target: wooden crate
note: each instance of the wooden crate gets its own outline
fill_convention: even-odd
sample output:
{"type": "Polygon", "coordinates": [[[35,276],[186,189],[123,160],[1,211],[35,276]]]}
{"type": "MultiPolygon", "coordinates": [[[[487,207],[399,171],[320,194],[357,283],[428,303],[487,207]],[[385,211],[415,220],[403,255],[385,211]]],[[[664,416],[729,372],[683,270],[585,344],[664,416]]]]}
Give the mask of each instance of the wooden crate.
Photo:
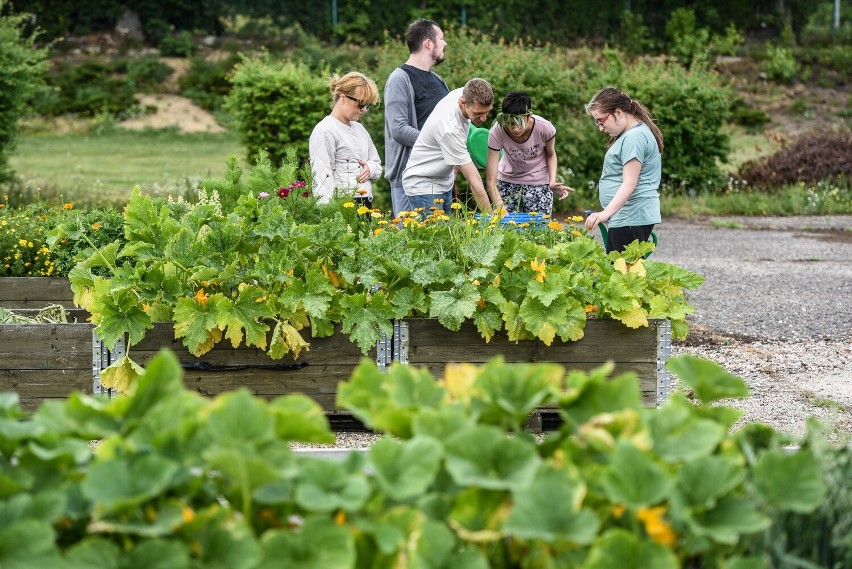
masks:
{"type": "Polygon", "coordinates": [[[255,395],[270,399],[284,394],[303,393],[315,399],[328,414],[336,413],[336,393],[338,383],[349,379],[356,366],[366,357],[384,366],[389,362],[390,342],[386,343],[387,357],[382,341],[364,356],[358,346],[350,342],[346,335],[338,333],[326,338],[311,338],[309,329],[302,330],[304,339],[310,343],[310,349],[302,351],[296,360],[289,354],[280,360],[273,360],[263,350],[242,346],[234,349],[229,341],[223,340],[201,357],[193,356],[174,336],[173,323],[157,323],[153,329],[146,332],[145,338],[131,349],[131,357],[143,366],[163,348],[168,348],[175,352],[184,369],[184,382],[187,388],[207,396],[213,396],[245,386],[255,395]]]}
{"type": "Polygon", "coordinates": [[[68,278],[26,277],[0,277],[0,307],[12,309],[16,308],[37,309],[54,304],[58,304],[68,308],[73,307],[73,295],[68,278]]]}
{"type": "Polygon", "coordinates": [[[553,362],[562,364],[568,369],[590,370],[612,360],[615,365],[615,375],[632,370],[638,376],[644,404],[648,406],[656,406],[668,397],[670,381],[664,365],[671,352],[671,326],[668,320],[650,320],[648,328],[630,329],[615,320],[591,319],[586,324],[584,338],[575,342],[562,342],[557,338],[549,347],[539,340],[512,342],[503,331],[486,343],[471,322],[465,322],[458,332],[447,330],[435,319],[406,319],[395,323],[393,360],[428,368],[435,377],[441,377],[447,362],[485,363],[496,355],[502,355],[507,362],[553,362]]]}
{"type": "Polygon", "coordinates": [[[93,394],[93,337],[91,324],[13,324],[0,326],[0,391],[18,392],[23,409],[34,409],[47,400],[66,398],[73,390],[93,394]]]}

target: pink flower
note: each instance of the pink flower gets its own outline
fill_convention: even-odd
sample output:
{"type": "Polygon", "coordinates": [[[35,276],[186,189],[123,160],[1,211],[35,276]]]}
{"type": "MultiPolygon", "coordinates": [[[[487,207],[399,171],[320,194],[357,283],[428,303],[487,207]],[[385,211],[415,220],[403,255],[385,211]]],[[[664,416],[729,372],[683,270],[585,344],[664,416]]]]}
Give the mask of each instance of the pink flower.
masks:
{"type": "Polygon", "coordinates": [[[258,194],[258,198],[264,198],[269,197],[269,193],[265,192],[261,192],[258,194]]]}
{"type": "Polygon", "coordinates": [[[286,198],[290,195],[291,187],[285,187],[287,188],[281,187],[283,188],[279,188],[277,193],[280,198],[286,198]]]}

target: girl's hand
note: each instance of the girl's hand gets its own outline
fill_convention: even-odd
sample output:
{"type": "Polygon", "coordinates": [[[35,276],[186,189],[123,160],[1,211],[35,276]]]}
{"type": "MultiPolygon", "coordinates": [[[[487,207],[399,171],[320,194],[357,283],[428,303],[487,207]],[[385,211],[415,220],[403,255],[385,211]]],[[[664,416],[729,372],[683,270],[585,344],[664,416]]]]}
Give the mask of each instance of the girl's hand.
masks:
{"type": "Polygon", "coordinates": [[[567,198],[569,193],[575,191],[574,189],[563,184],[559,182],[555,182],[550,184],[550,188],[553,193],[558,196],[560,200],[567,198]]]}
{"type": "Polygon", "coordinates": [[[364,183],[370,179],[371,174],[369,166],[365,161],[358,159],[357,161],[361,167],[361,171],[358,176],[357,179],[359,183],[364,183]]]}
{"type": "Polygon", "coordinates": [[[589,214],[585,221],[585,226],[588,230],[592,230],[597,227],[600,223],[605,222],[609,219],[609,216],[605,215],[604,212],[594,212],[589,214]]]}

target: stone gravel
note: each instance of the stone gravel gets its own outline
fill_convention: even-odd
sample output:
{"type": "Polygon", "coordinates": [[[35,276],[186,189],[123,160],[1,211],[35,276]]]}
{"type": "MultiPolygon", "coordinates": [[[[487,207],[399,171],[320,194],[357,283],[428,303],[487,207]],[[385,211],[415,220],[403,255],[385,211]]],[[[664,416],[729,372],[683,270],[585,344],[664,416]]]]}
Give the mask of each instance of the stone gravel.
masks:
{"type": "MultiPolygon", "coordinates": [[[[752,396],[744,400],[723,401],[745,413],[734,429],[747,423],[761,422],[800,438],[804,434],[809,417],[816,417],[829,427],[831,439],[847,442],[852,435],[852,216],[797,216],[793,217],[725,217],[667,220],[656,228],[660,242],[651,259],[674,263],[704,275],[705,283],[689,296],[697,311],[691,317],[691,331],[688,340],[674,343],[672,355],[687,353],[711,359],[747,381],[752,396]]],[[[367,448],[377,436],[370,433],[337,432],[337,442],[329,448],[367,448]]],[[[673,390],[683,389],[673,377],[673,390]]]]}

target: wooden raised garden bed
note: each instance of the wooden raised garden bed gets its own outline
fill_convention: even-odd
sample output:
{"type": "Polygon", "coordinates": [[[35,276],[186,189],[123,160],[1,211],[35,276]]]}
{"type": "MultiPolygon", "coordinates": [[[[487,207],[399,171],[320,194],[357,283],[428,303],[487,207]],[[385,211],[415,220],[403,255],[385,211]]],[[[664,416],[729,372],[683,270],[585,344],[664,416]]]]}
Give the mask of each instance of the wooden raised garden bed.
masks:
{"type": "Polygon", "coordinates": [[[65,278],[27,277],[1,277],[0,282],[0,307],[11,309],[38,309],[49,305],[56,304],[69,308],[73,307],[73,296],[69,280],[65,278]]]}
{"type": "MultiPolygon", "coordinates": [[[[670,353],[670,326],[668,320],[652,320],[648,328],[628,329],[618,322],[607,320],[589,320],[583,340],[565,343],[556,341],[549,347],[538,341],[510,342],[501,334],[486,344],[472,325],[466,325],[458,332],[449,331],[432,319],[409,319],[396,322],[394,336],[381,342],[366,355],[383,367],[395,361],[428,368],[435,377],[441,377],[447,361],[482,363],[501,353],[508,362],[554,362],[564,364],[566,368],[588,370],[612,360],[617,374],[631,370],[637,374],[645,405],[654,407],[668,396],[669,382],[664,364],[670,353]]],[[[162,348],[172,349],[185,368],[184,382],[188,388],[210,397],[241,387],[247,387],[256,395],[269,398],[292,393],[303,393],[313,398],[331,415],[338,413],[335,403],[337,384],[348,379],[364,355],[342,334],[320,339],[305,338],[312,346],[297,359],[287,356],[281,360],[272,360],[263,351],[242,346],[234,349],[228,341],[221,342],[201,357],[192,356],[175,338],[172,323],[158,323],[132,351],[133,359],[144,366],[162,348]]],[[[0,391],[17,391],[25,408],[33,408],[46,400],[66,397],[73,390],[100,394],[100,371],[124,353],[121,343],[110,353],[93,334],[91,324],[18,324],[0,326],[0,391]]]]}

